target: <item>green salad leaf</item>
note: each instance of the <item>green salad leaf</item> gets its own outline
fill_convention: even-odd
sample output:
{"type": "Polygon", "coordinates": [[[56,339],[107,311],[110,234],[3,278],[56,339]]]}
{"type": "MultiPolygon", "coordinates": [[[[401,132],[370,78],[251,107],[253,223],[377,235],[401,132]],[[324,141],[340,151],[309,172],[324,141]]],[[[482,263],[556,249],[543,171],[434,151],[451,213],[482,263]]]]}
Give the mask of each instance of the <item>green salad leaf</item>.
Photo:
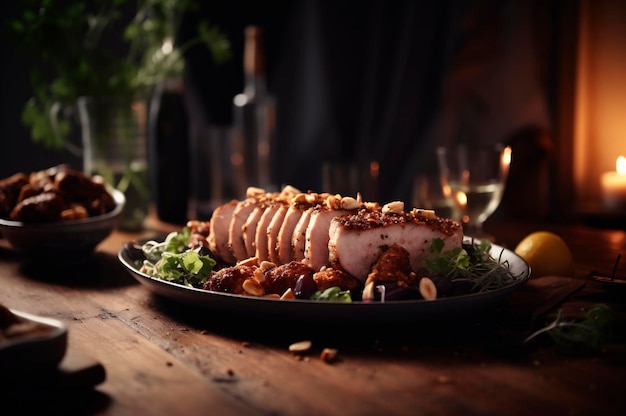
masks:
{"type": "Polygon", "coordinates": [[[169,238],[166,239],[165,243],[165,251],[173,253],[180,253],[184,252],[187,248],[191,232],[189,227],[183,227],[181,231],[179,232],[170,233],[169,238]]]}
{"type": "Polygon", "coordinates": [[[209,256],[200,254],[193,250],[189,250],[188,245],[190,234],[190,229],[185,227],[179,232],[173,232],[168,235],[163,242],[149,241],[144,244],[142,248],[146,258],[143,263],[143,270],[150,276],[191,287],[201,288],[206,281],[217,262],[209,256]]]}
{"type": "Polygon", "coordinates": [[[154,266],[154,270],[157,276],[161,279],[191,287],[201,287],[206,281],[216,263],[216,261],[208,256],[202,256],[194,251],[189,251],[182,253],[178,253],[164,252],[160,260],[154,266]]]}
{"type": "Polygon", "coordinates": [[[324,290],[315,292],[310,298],[312,300],[318,300],[336,302],[352,302],[351,294],[349,290],[342,290],[338,287],[334,286],[336,287],[331,287],[324,290]]]}

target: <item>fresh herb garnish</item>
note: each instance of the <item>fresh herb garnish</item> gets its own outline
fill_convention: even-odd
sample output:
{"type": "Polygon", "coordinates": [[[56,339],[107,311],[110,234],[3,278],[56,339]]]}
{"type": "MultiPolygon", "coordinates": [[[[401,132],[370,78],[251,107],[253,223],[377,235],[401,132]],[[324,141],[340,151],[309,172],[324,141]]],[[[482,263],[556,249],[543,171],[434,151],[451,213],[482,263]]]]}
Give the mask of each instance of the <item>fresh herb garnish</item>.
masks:
{"type": "Polygon", "coordinates": [[[507,286],[514,282],[518,278],[509,271],[509,262],[494,258],[491,254],[491,243],[487,240],[473,241],[469,243],[463,243],[462,247],[455,247],[449,250],[443,251],[444,241],[439,238],[434,238],[431,244],[430,251],[435,255],[431,258],[426,260],[426,266],[429,272],[444,276],[452,281],[459,279],[467,279],[473,282],[476,290],[480,292],[493,290],[507,286]]]}
{"type": "Polygon", "coordinates": [[[342,290],[338,287],[331,287],[322,291],[318,291],[313,294],[310,299],[313,300],[318,300],[336,302],[352,302],[351,295],[349,290],[342,290]]]}
{"type": "Polygon", "coordinates": [[[586,318],[582,321],[578,322],[571,320],[565,320],[562,315],[562,311],[559,309],[555,320],[546,326],[534,332],[525,339],[524,343],[528,343],[542,334],[547,333],[555,343],[555,347],[558,352],[568,354],[586,354],[598,352],[609,339],[613,315],[609,306],[605,304],[596,304],[586,312],[586,318]]]}

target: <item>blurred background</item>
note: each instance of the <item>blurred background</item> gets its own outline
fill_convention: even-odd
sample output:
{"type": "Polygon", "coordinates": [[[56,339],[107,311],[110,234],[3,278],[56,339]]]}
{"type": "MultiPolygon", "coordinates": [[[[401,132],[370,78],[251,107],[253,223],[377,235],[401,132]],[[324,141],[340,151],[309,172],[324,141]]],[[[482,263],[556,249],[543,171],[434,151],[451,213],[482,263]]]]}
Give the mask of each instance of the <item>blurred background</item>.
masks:
{"type": "MultiPolygon", "coordinates": [[[[508,189],[498,215],[564,220],[581,210],[594,209],[601,197],[600,178],[602,172],[614,170],[617,156],[626,154],[624,106],[626,63],[626,3],[619,1],[556,0],[444,1],[323,0],[281,1],[231,0],[227,2],[200,2],[197,10],[184,16],[179,35],[181,40],[195,36],[195,23],[202,18],[219,27],[230,40],[233,58],[218,66],[204,48],[191,48],[186,56],[185,99],[190,126],[192,156],[199,140],[210,140],[212,129],[228,129],[233,123],[233,98],[244,90],[244,28],[250,24],[263,28],[267,87],[276,100],[276,142],[272,149],[278,185],[290,184],[303,190],[323,191],[322,166],[351,165],[371,180],[361,184],[368,199],[410,201],[414,177],[421,172],[435,169],[434,146],[461,139],[482,142],[506,142],[515,147],[509,182],[515,184],[516,193],[508,189]]],[[[0,178],[19,171],[29,172],[65,162],[80,168],[81,159],[64,150],[53,150],[34,143],[20,120],[24,104],[32,94],[27,71],[39,62],[25,56],[3,32],[0,42],[4,55],[1,69],[0,178]]],[[[20,2],[9,2],[3,6],[3,18],[20,14],[20,2]]]]}

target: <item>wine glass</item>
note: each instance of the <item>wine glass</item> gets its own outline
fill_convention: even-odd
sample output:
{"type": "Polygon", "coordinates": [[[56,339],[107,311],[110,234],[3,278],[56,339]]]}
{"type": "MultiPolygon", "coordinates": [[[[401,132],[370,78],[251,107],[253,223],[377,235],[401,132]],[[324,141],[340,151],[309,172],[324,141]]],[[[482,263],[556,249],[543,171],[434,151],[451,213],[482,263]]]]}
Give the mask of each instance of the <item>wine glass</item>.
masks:
{"type": "Polygon", "coordinates": [[[439,166],[443,191],[447,195],[451,196],[462,213],[462,221],[465,235],[476,238],[494,240],[493,236],[483,232],[483,225],[486,220],[500,205],[503,195],[511,161],[511,147],[498,143],[493,145],[480,145],[460,144],[448,147],[441,147],[437,149],[439,166]]]}
{"type": "Polygon", "coordinates": [[[444,194],[441,182],[441,176],[437,170],[417,174],[414,179],[411,197],[413,207],[434,210],[437,216],[457,220],[461,220],[461,213],[451,195],[444,194]]]}

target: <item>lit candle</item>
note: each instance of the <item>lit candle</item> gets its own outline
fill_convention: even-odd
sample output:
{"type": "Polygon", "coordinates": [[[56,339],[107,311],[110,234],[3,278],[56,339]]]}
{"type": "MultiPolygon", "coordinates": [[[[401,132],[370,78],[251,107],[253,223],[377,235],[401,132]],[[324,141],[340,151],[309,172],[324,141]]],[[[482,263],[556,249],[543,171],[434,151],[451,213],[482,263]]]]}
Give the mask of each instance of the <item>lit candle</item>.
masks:
{"type": "Polygon", "coordinates": [[[626,211],[626,157],[620,155],[617,159],[615,172],[605,172],[601,177],[601,184],[604,207],[608,210],[615,211],[626,211]]]}

